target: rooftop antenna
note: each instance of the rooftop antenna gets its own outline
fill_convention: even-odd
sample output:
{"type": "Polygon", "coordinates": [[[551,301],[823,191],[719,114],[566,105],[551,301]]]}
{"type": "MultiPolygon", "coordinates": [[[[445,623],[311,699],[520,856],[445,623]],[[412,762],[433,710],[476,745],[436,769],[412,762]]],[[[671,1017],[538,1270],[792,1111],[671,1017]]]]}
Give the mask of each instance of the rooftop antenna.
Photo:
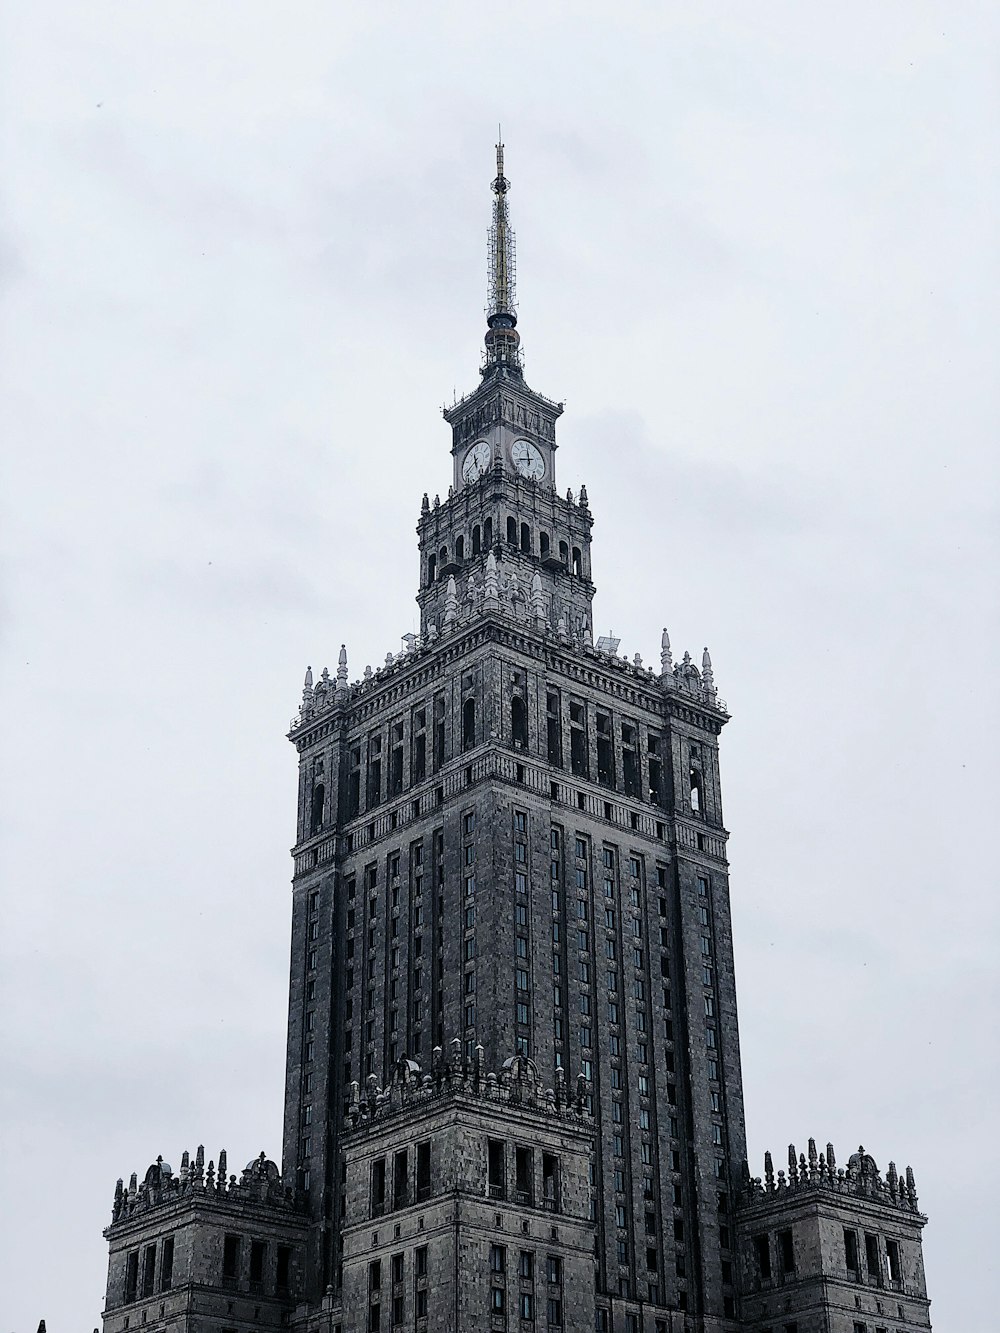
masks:
{"type": "Polygon", "coordinates": [[[496,176],[492,183],[494,198],[488,250],[488,285],[486,353],[482,374],[486,376],[501,368],[521,378],[520,340],[516,328],[515,276],[516,272],[514,235],[510,223],[507,196],[511,184],[504,174],[504,147],[499,125],[496,147],[496,176]]]}

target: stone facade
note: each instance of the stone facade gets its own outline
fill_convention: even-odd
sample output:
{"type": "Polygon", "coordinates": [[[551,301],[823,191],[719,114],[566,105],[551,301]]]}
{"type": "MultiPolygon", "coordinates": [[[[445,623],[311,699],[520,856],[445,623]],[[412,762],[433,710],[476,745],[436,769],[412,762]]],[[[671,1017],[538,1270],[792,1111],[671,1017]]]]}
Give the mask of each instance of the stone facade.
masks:
{"type": "MultiPolygon", "coordinates": [[[[262,1295],[256,1320],[286,1315],[301,1333],[404,1328],[433,1333],[469,1328],[636,1333],[859,1331],[834,1319],[882,1299],[837,1270],[836,1239],[850,1225],[896,1244],[908,1285],[892,1328],[927,1327],[915,1210],[819,1172],[755,1188],[744,1179],[746,1147],[718,738],[728,718],[708,651],[676,660],[665,629],[656,670],[617,655],[618,641],[593,635],[592,510],[585,488],[561,495],[556,484],[556,425],[563,409],[525,385],[513,306],[513,238],[506,215],[506,180],[498,166],[492,272],[504,276],[491,301],[482,383],[444,413],[452,434],[453,482],[445,501],[423,495],[418,522],[420,632],[352,681],[344,646],[334,674],[307,670],[299,710],[288,731],[299,758],[282,1170],[246,1226],[227,1220],[249,1186],[158,1188],[171,1203],[114,1217],[108,1333],[122,1333],[125,1303],[151,1318],[121,1266],[163,1244],[162,1218],[183,1227],[203,1301],[223,1299],[226,1233],[291,1248],[296,1289],[262,1295]],[[796,1260],[773,1293],[749,1262],[766,1236],[789,1233],[796,1260]],[[559,1221],[545,1208],[548,1159],[559,1163],[559,1221]],[[875,1211],[899,1223],[875,1228],[875,1211]]],[[[230,1333],[246,1312],[225,1297],[230,1333]]]]}

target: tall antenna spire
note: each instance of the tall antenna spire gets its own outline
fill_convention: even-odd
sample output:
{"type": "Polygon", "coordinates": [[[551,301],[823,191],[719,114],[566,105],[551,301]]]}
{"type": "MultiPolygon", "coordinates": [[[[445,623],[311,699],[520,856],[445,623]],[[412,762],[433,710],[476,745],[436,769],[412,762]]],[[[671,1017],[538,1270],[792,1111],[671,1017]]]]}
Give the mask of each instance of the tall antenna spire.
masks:
{"type": "Polygon", "coordinates": [[[515,276],[516,269],[514,237],[509,218],[507,199],[510,183],[504,175],[504,147],[499,132],[496,153],[497,174],[492,184],[494,196],[492,223],[489,233],[489,284],[487,314],[486,355],[483,373],[485,377],[501,366],[520,377],[521,372],[520,341],[516,328],[515,276]]]}

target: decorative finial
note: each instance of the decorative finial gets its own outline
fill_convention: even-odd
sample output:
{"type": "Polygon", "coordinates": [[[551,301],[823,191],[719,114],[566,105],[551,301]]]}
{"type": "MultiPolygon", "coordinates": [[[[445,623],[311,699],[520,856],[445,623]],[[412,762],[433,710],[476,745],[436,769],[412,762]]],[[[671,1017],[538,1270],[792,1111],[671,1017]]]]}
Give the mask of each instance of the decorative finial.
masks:
{"type": "Polygon", "coordinates": [[[907,1166],[905,1171],[906,1193],[907,1199],[912,1208],[916,1209],[917,1203],[917,1198],[914,1173],[911,1167],[907,1166]]]}
{"type": "Polygon", "coordinates": [[[487,558],[484,581],[485,604],[487,609],[494,610],[499,607],[499,582],[496,558],[492,548],[487,558]]]}
{"type": "Polygon", "coordinates": [[[453,575],[449,575],[446,587],[444,622],[446,628],[452,624],[457,616],[458,608],[457,586],[453,575]]]}
{"type": "Polygon", "coordinates": [[[711,659],[707,646],[703,649],[702,664],[702,678],[703,684],[706,690],[711,693],[715,693],[714,674],[711,659]]]}
{"type": "Polygon", "coordinates": [[[665,626],[662,631],[661,640],[661,674],[668,674],[672,672],[673,668],[673,661],[670,640],[668,631],[665,626]]]}
{"type": "Polygon", "coordinates": [[[486,361],[482,372],[485,376],[502,367],[520,379],[521,373],[520,340],[516,328],[515,277],[515,249],[513,232],[510,226],[507,199],[510,183],[504,175],[503,142],[496,144],[496,161],[497,173],[492,185],[494,196],[492,223],[489,233],[489,282],[487,316],[488,330],[485,337],[486,361]]]}
{"type": "Polygon", "coordinates": [[[338,661],[336,684],[336,690],[345,690],[348,685],[348,677],[347,654],[345,645],[341,645],[338,661]]]}

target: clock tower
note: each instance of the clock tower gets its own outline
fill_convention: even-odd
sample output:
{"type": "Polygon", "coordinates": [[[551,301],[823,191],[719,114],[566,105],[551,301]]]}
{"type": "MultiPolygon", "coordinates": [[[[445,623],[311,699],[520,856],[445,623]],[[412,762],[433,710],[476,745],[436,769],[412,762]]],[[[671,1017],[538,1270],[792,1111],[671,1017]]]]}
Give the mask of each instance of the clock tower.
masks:
{"type": "Polygon", "coordinates": [[[515,252],[507,205],[509,182],[503,172],[503,144],[497,146],[497,175],[493,182],[493,221],[489,235],[489,280],[488,315],[481,380],[476,389],[443,411],[452,430],[453,484],[445,501],[424,497],[419,525],[421,636],[432,640],[458,616],[463,606],[482,597],[528,611],[539,624],[578,642],[592,642],[591,605],[595,590],[590,575],[591,517],[585,488],[559,496],[555,477],[556,423],[564,407],[529,388],[524,380],[514,292],[515,252]]]}

